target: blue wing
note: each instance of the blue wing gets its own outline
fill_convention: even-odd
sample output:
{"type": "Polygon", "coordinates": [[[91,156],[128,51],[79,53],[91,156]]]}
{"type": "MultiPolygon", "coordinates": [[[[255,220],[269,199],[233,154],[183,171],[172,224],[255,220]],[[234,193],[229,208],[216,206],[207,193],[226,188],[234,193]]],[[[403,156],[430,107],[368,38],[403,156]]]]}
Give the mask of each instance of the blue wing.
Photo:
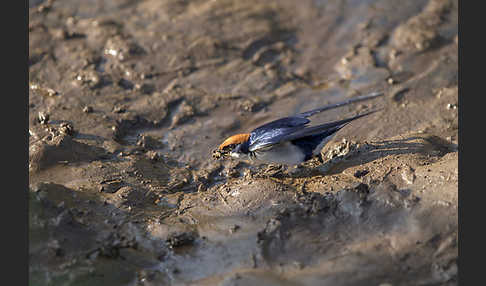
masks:
{"type": "Polygon", "coordinates": [[[249,150],[252,151],[263,148],[267,146],[275,144],[281,137],[291,134],[301,129],[311,121],[305,117],[293,116],[279,119],[268,123],[261,126],[255,129],[250,133],[249,144],[249,150]]]}
{"type": "MultiPolygon", "coordinates": [[[[315,132],[323,131],[326,128],[336,127],[335,122],[327,124],[321,125],[316,129],[312,129],[313,127],[306,128],[306,125],[311,121],[306,118],[315,114],[352,103],[369,99],[383,95],[383,93],[379,92],[367,95],[355,97],[344,101],[328,105],[312,110],[298,114],[294,116],[282,118],[263,125],[255,129],[250,133],[249,146],[249,150],[253,151],[279,143],[285,139],[299,137],[300,135],[304,135],[310,131],[315,132]],[[292,136],[292,134],[296,134],[298,136],[292,136]]],[[[349,120],[350,121],[362,117],[360,116],[349,120]]]]}

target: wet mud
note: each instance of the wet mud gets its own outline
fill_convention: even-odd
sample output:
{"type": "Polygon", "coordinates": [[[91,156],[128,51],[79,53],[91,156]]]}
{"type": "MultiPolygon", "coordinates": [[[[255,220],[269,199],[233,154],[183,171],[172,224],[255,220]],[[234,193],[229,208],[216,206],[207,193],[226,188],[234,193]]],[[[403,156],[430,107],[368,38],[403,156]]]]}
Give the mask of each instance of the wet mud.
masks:
{"type": "Polygon", "coordinates": [[[29,1],[29,279],[32,285],[457,285],[458,231],[457,209],[458,185],[458,2],[446,0],[412,1],[125,1],[39,1],[29,1]],[[383,110],[347,125],[322,150],[320,156],[295,167],[212,159],[212,152],[229,134],[246,132],[273,119],[373,91],[383,91],[385,96],[315,115],[312,122],[342,119],[377,107],[383,110]]]}

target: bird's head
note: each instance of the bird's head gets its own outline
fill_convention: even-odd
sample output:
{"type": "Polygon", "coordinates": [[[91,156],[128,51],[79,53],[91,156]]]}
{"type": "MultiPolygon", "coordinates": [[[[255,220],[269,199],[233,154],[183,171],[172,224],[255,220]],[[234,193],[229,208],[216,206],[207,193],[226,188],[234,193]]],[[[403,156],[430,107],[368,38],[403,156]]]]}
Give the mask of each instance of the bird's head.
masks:
{"type": "Polygon", "coordinates": [[[216,159],[228,157],[240,158],[240,157],[248,152],[248,142],[251,134],[238,134],[230,137],[223,141],[215,151],[214,149],[212,156],[216,159]]]}

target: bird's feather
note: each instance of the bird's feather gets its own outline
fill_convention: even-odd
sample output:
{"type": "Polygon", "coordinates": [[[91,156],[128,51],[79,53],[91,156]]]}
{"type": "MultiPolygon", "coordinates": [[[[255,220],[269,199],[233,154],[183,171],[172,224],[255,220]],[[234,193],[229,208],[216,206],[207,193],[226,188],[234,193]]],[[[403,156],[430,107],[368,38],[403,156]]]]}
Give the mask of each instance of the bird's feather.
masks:
{"type": "MultiPolygon", "coordinates": [[[[316,130],[315,132],[319,132],[318,130],[324,130],[325,126],[332,127],[330,124],[336,123],[335,122],[312,127],[305,127],[311,121],[306,118],[318,113],[335,108],[347,105],[352,103],[370,99],[384,94],[382,93],[373,93],[368,95],[360,96],[336,103],[328,105],[292,116],[279,119],[265,124],[255,129],[250,133],[249,144],[249,150],[252,151],[258,150],[278,143],[284,138],[293,134],[301,134],[304,132],[313,132],[312,130],[316,130]]],[[[350,120],[358,119],[358,117],[350,120]]]]}
{"type": "Polygon", "coordinates": [[[328,110],[343,106],[348,105],[352,103],[358,102],[371,99],[385,94],[381,92],[376,92],[370,94],[359,96],[353,97],[347,100],[332,104],[327,105],[322,107],[298,114],[297,116],[306,118],[318,113],[328,110]]]}
{"type": "Polygon", "coordinates": [[[255,151],[259,150],[263,148],[268,148],[272,146],[286,141],[290,141],[299,139],[305,137],[317,135],[324,133],[332,134],[338,131],[346,125],[352,121],[357,119],[371,114],[380,110],[375,110],[363,114],[354,116],[346,119],[323,124],[314,126],[288,129],[286,133],[279,134],[272,137],[269,137],[264,140],[257,142],[257,144],[249,144],[249,151],[255,151]]]}
{"type": "Polygon", "coordinates": [[[297,131],[278,138],[277,143],[284,141],[288,141],[295,140],[300,138],[319,134],[325,132],[329,132],[333,133],[339,130],[352,121],[379,111],[380,110],[375,110],[366,113],[354,116],[353,117],[341,120],[310,127],[306,127],[297,131]]]}

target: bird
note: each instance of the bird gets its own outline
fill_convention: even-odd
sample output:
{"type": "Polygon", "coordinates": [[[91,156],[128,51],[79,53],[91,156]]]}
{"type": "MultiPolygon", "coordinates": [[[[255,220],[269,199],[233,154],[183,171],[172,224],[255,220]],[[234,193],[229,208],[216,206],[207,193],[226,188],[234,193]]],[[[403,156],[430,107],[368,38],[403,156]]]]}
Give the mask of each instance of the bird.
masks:
{"type": "Polygon", "coordinates": [[[253,162],[294,166],[309,160],[320,153],[322,149],[336,134],[340,130],[348,124],[353,121],[381,110],[380,109],[371,111],[341,120],[326,123],[313,126],[307,125],[312,121],[308,118],[316,114],[353,103],[371,99],[383,95],[383,92],[376,92],[365,95],[359,96],[353,98],[314,109],[291,116],[286,117],[275,120],[262,125],[254,129],[249,133],[242,133],[231,136],[222,142],[213,152],[213,158],[218,159],[231,157],[239,160],[243,160],[253,162]]]}

